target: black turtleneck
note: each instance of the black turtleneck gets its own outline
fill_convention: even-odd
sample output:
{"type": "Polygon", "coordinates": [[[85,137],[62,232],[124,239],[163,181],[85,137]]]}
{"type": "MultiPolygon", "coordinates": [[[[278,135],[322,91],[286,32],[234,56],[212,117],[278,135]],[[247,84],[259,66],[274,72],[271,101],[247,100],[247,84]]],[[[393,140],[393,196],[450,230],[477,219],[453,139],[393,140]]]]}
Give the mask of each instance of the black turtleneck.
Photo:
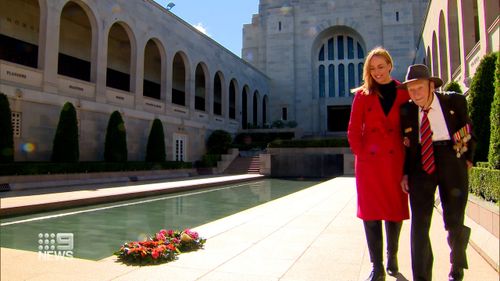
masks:
{"type": "Polygon", "coordinates": [[[379,100],[381,104],[383,110],[386,116],[388,115],[393,105],[396,98],[396,84],[394,80],[392,80],[392,81],[386,84],[379,84],[378,86],[380,94],[379,100]]]}

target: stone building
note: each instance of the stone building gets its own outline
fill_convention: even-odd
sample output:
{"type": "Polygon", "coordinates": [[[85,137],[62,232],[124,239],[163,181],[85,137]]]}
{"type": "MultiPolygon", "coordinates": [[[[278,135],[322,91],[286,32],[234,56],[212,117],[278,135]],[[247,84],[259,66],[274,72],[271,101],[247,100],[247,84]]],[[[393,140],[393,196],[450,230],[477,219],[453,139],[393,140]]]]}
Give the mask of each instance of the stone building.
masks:
{"type": "Polygon", "coordinates": [[[254,15],[251,23],[244,26],[242,57],[270,77],[269,120],[294,120],[306,135],[328,135],[346,132],[352,100],[351,89],[360,85],[363,62],[366,54],[375,46],[383,46],[389,50],[395,62],[393,76],[399,80],[403,79],[407,68],[413,61],[415,56],[415,47],[420,37],[422,23],[429,0],[421,0],[261,0],[258,14],[254,15]]]}
{"type": "Polygon", "coordinates": [[[415,61],[419,63],[427,64],[433,74],[442,78],[445,83],[452,81],[458,82],[464,91],[468,91],[472,79],[482,57],[487,54],[499,50],[500,46],[500,2],[495,0],[444,0],[440,1],[431,1],[427,11],[415,61]]]}
{"type": "Polygon", "coordinates": [[[262,125],[268,121],[269,80],[267,76],[153,1],[95,0],[0,0],[0,91],[8,96],[11,107],[14,127],[16,161],[41,161],[50,159],[53,139],[62,105],[69,101],[76,107],[80,138],[80,161],[103,160],[105,133],[110,114],[117,109],[124,118],[127,134],[128,160],[144,160],[147,140],[154,117],[162,121],[166,138],[167,160],[196,161],[205,151],[205,140],[214,129],[222,129],[234,133],[249,121],[262,125]]]}

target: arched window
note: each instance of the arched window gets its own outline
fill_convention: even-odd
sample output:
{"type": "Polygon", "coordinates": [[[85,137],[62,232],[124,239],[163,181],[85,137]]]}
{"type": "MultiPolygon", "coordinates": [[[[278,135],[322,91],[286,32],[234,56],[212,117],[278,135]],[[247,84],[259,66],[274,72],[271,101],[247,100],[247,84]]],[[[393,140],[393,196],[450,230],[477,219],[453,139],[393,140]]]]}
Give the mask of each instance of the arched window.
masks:
{"type": "Polygon", "coordinates": [[[318,59],[316,67],[318,75],[318,92],[315,96],[326,97],[326,91],[328,91],[328,98],[347,97],[350,89],[354,88],[362,83],[363,63],[365,53],[363,45],[355,34],[348,32],[345,34],[336,34],[324,38],[321,45],[318,46],[318,59]]]}
{"type": "Polygon", "coordinates": [[[341,64],[338,66],[339,80],[339,95],[340,97],[344,97],[345,95],[345,68],[343,64],[341,64]]]}
{"type": "Polygon", "coordinates": [[[334,97],[335,95],[335,68],[333,64],[330,64],[329,67],[329,77],[328,82],[329,80],[329,97],[334,97]]]}
{"type": "Polygon", "coordinates": [[[320,97],[324,97],[325,95],[325,66],[321,65],[319,68],[319,95],[320,97]]]}
{"type": "Polygon", "coordinates": [[[355,73],[354,64],[352,63],[351,62],[348,66],[348,85],[349,89],[353,89],[355,86],[355,73]]]}

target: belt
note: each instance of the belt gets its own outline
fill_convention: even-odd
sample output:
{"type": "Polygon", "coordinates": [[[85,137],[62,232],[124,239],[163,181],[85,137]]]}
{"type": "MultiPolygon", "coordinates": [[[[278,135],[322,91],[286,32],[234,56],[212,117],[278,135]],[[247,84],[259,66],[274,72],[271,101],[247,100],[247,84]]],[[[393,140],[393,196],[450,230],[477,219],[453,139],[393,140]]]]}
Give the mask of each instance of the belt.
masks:
{"type": "Polygon", "coordinates": [[[449,140],[444,140],[442,141],[434,141],[433,144],[435,146],[449,146],[453,143],[449,140]]]}

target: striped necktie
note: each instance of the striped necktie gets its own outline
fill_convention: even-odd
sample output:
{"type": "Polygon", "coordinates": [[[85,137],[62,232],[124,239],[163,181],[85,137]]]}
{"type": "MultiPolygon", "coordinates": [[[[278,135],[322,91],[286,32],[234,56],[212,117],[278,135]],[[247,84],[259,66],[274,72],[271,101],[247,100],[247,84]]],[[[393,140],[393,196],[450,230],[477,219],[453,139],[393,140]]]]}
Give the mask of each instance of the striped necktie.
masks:
{"type": "Polygon", "coordinates": [[[432,174],[435,170],[434,155],[433,151],[432,136],[433,133],[430,127],[430,123],[428,117],[429,109],[423,110],[422,109],[423,115],[420,128],[421,142],[422,149],[421,150],[421,157],[422,167],[424,171],[428,174],[432,174]]]}

